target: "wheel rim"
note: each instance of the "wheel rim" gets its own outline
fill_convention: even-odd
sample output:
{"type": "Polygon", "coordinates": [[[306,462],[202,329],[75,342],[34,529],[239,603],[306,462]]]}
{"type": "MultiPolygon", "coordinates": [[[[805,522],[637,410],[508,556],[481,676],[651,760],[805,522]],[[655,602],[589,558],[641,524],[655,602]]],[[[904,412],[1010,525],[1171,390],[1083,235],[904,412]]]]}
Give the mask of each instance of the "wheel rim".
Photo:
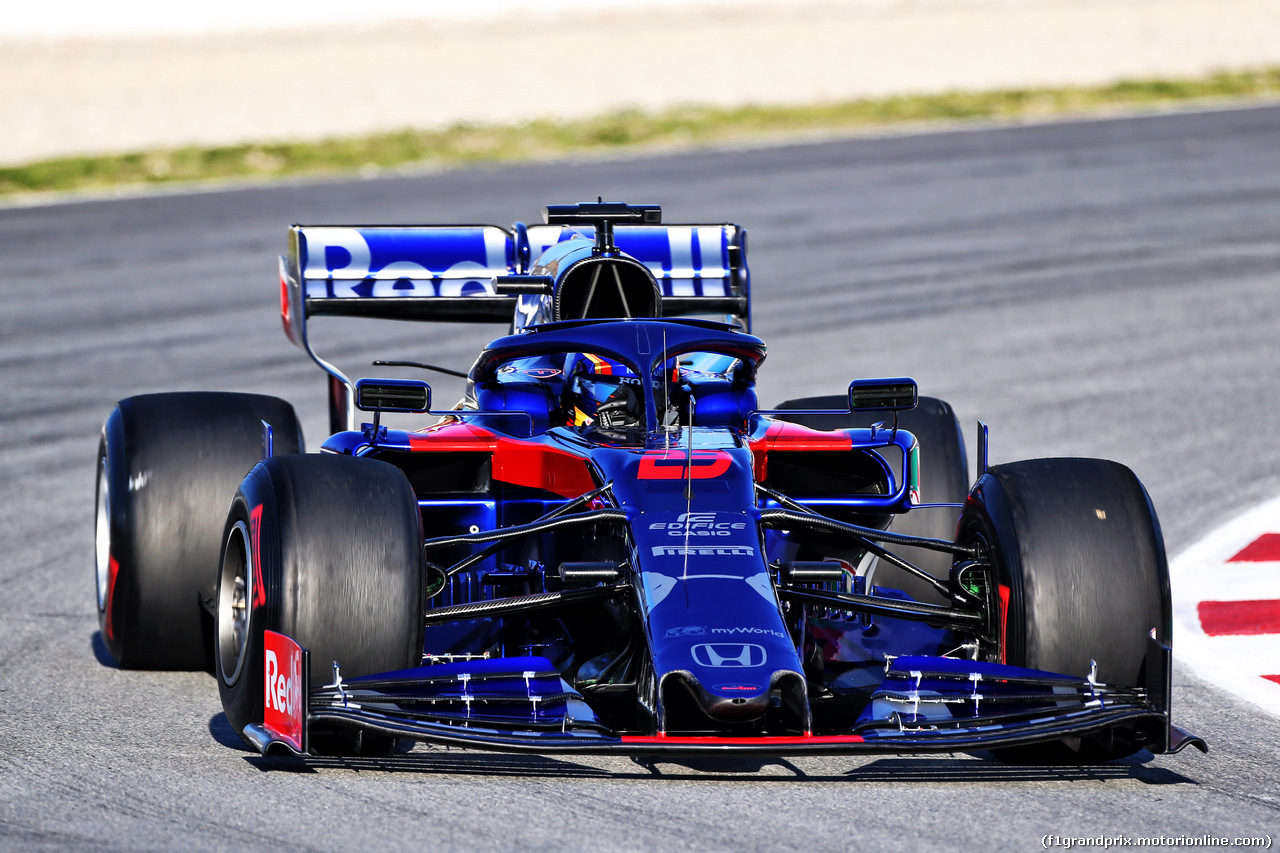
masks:
{"type": "Polygon", "coordinates": [[[111,557],[110,500],[106,454],[101,457],[98,472],[95,529],[95,570],[98,608],[101,613],[106,610],[109,579],[109,569],[111,557]]]}
{"type": "Polygon", "coordinates": [[[253,595],[252,550],[246,526],[243,521],[238,521],[228,534],[220,575],[217,621],[219,670],[225,683],[232,684],[237,680],[246,658],[249,631],[250,605],[253,595]]]}
{"type": "MultiPolygon", "coordinates": [[[[1000,619],[1000,611],[998,597],[999,574],[995,561],[995,553],[991,543],[991,539],[983,525],[975,520],[964,526],[957,537],[957,542],[975,549],[982,555],[979,559],[989,564],[985,579],[985,607],[995,621],[1000,619]]],[[[1001,664],[1000,632],[998,623],[993,622],[990,626],[995,645],[989,647],[985,642],[980,652],[981,659],[1001,664]]]]}

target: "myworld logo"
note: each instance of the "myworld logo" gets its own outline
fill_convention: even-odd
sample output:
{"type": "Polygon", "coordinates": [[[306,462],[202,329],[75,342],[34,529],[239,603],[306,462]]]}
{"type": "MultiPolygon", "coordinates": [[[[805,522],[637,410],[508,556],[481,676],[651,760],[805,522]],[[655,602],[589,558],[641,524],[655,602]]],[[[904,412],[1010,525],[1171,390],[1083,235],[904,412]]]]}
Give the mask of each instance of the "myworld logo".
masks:
{"type": "Polygon", "coordinates": [[[711,634],[738,635],[770,636],[782,639],[787,639],[787,635],[783,632],[771,628],[757,627],[712,627],[711,634]]]}
{"type": "Polygon", "coordinates": [[[763,646],[755,644],[741,643],[695,644],[691,650],[694,661],[702,666],[715,668],[730,667],[759,667],[765,665],[768,656],[763,646]]]}

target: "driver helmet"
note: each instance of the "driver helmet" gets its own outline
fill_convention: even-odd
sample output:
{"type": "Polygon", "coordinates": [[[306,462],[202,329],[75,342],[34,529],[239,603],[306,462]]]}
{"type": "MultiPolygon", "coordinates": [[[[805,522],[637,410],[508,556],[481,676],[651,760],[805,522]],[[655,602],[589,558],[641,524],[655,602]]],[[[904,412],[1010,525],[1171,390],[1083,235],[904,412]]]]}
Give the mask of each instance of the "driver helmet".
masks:
{"type": "Polygon", "coordinates": [[[586,427],[609,433],[622,433],[644,426],[644,402],[640,377],[622,362],[605,357],[585,353],[578,356],[569,372],[566,407],[568,425],[581,428],[586,427]]]}

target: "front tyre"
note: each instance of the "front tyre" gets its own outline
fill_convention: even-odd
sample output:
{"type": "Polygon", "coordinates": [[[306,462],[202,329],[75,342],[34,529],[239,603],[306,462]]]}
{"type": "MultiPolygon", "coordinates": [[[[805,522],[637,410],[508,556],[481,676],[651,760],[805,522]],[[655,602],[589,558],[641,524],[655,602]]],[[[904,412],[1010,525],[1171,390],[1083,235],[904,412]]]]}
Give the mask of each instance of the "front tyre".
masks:
{"type": "MultiPolygon", "coordinates": [[[[225,525],[217,599],[215,666],[221,700],[230,725],[242,736],[245,725],[263,720],[263,630],[268,629],[287,635],[311,652],[313,685],[329,683],[336,660],[344,679],[416,666],[421,662],[423,637],[424,573],[421,524],[416,498],[402,471],[386,463],[356,456],[311,455],[266,459],[248,474],[235,496],[225,525]]],[[[338,739],[321,737],[312,742],[325,751],[340,751],[344,746],[338,739]]],[[[376,745],[353,742],[349,747],[367,754],[389,748],[389,740],[376,745]]]]}
{"type": "Polygon", "coordinates": [[[104,425],[98,453],[95,525],[95,580],[100,630],[105,646],[123,669],[197,670],[210,667],[207,617],[200,600],[212,598],[217,580],[220,540],[228,504],[243,476],[263,455],[263,421],[271,425],[275,453],[294,454],[303,450],[301,430],[292,407],[284,400],[260,395],[210,392],[185,392],[136,396],[119,401],[104,425]]]}
{"type": "MultiPolygon", "coordinates": [[[[1062,458],[1030,460],[995,466],[976,483],[959,522],[957,542],[982,549],[992,561],[998,611],[998,647],[988,652],[1003,663],[1086,678],[1095,660],[1099,682],[1130,687],[1146,685],[1148,637],[1168,645],[1171,634],[1171,600],[1166,555],[1158,520],[1146,491],[1131,470],[1117,463],[1094,459],[1062,458]]],[[[1143,747],[1140,732],[1110,732],[1098,740],[1084,740],[1078,752],[1058,743],[998,751],[999,756],[1009,760],[1054,763],[1102,761],[1125,757],[1143,747]]]]}

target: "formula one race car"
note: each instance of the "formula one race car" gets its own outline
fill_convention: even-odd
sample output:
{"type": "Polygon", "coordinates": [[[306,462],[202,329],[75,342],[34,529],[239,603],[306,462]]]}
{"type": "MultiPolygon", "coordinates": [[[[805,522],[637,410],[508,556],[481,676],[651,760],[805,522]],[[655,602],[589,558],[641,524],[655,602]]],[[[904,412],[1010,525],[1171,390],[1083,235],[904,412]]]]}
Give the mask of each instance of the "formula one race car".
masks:
{"type": "Polygon", "coordinates": [[[122,667],[213,670],[229,724],[261,752],[389,754],[400,739],[509,751],[636,754],[990,751],[1009,760],[1094,761],[1205,744],[1170,723],[1170,592],[1162,534],[1146,491],[1127,467],[1095,459],[1039,459],[989,467],[982,424],[973,487],[953,410],[906,379],[853,380],[846,393],[761,408],[754,388],[766,345],[752,334],[745,231],[730,224],[662,225],[658,206],[600,202],[546,207],[543,226],[293,227],[279,273],[284,332],[329,374],[331,432],[318,454],[307,454],[292,406],[273,397],[215,393],[153,394],[121,400],[104,424],[97,481],[97,589],[103,641],[122,667]],[[312,351],[307,323],[320,315],[510,323],[471,366],[463,402],[435,411],[428,383],[415,379],[349,378],[312,351]],[[382,424],[387,413],[417,413],[422,425],[411,432],[382,424]]]}

